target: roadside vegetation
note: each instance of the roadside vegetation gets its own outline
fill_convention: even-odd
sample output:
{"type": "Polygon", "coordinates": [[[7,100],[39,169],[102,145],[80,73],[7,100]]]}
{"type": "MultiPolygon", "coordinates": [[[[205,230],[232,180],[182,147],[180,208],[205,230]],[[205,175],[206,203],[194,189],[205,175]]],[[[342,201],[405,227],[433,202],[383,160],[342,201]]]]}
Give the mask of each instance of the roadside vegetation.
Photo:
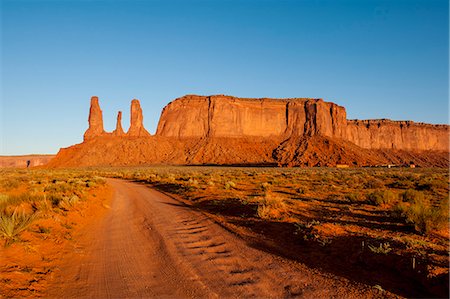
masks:
{"type": "Polygon", "coordinates": [[[70,228],[75,223],[62,220],[67,214],[77,210],[95,190],[103,185],[106,177],[125,179],[148,185],[172,196],[192,207],[205,213],[231,231],[241,235],[251,244],[294,259],[311,267],[319,269],[407,297],[448,296],[449,252],[448,248],[449,232],[449,175],[447,169],[393,169],[371,168],[345,169],[323,168],[250,168],[222,167],[180,167],[163,166],[159,167],[96,168],[68,170],[0,171],[0,237],[6,249],[13,244],[28,244],[27,234],[32,233],[47,238],[56,231],[45,219],[56,220],[67,229],[64,238],[71,239],[70,228]]]}
{"type": "Polygon", "coordinates": [[[97,186],[105,184],[105,180],[102,178],[83,173],[73,173],[58,171],[40,171],[0,170],[0,236],[4,241],[4,246],[8,246],[15,242],[20,241],[20,234],[31,226],[36,221],[54,217],[58,215],[63,215],[75,207],[77,203],[86,199],[88,190],[97,186]]]}
{"type": "Polygon", "coordinates": [[[449,177],[447,169],[397,169],[365,168],[353,169],[314,168],[246,168],[212,167],[150,167],[142,168],[95,169],[97,175],[127,179],[144,183],[170,194],[213,217],[231,230],[241,233],[243,229],[258,242],[263,239],[277,247],[284,255],[293,256],[306,264],[368,283],[398,292],[399,286],[395,286],[395,277],[400,273],[403,278],[417,285],[419,290],[404,289],[399,292],[406,296],[418,296],[420,288],[431,289],[438,294],[448,293],[449,254],[448,249],[449,227],[449,177]]]}
{"type": "Polygon", "coordinates": [[[105,179],[96,176],[82,171],[18,170],[8,169],[0,169],[0,254],[2,261],[0,268],[0,297],[9,298],[38,297],[42,296],[49,279],[58,270],[57,259],[63,254],[66,243],[72,242],[74,230],[85,218],[88,206],[93,197],[105,187],[105,179]]]}

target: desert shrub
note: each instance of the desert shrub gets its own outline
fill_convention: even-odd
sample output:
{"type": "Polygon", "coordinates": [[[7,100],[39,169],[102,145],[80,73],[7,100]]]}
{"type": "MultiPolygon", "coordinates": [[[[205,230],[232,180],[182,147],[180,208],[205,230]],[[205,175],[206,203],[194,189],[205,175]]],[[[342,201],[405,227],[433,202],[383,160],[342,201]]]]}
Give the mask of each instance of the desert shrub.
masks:
{"type": "Polygon", "coordinates": [[[431,191],[435,192],[438,190],[448,190],[449,186],[447,182],[438,178],[428,177],[430,178],[423,179],[416,184],[416,189],[420,191],[431,191]]]}
{"type": "Polygon", "coordinates": [[[12,242],[16,241],[20,233],[26,229],[37,217],[37,213],[28,214],[24,212],[18,212],[16,208],[12,213],[7,213],[9,212],[4,211],[0,213],[0,235],[5,241],[5,246],[9,246],[12,242]]]}
{"type": "Polygon", "coordinates": [[[232,181],[227,181],[225,184],[224,188],[227,190],[232,189],[236,187],[236,184],[232,181]]]}
{"type": "Polygon", "coordinates": [[[35,212],[39,212],[41,216],[42,215],[45,216],[49,214],[50,213],[52,209],[52,205],[50,201],[44,198],[45,199],[43,199],[39,201],[35,201],[31,203],[32,210],[35,212]]]}
{"type": "Polygon", "coordinates": [[[8,190],[14,189],[19,187],[20,183],[20,180],[16,178],[2,178],[1,183],[1,185],[0,185],[3,189],[8,190]]]}
{"type": "Polygon", "coordinates": [[[271,194],[266,193],[266,194],[262,199],[257,209],[257,215],[262,219],[280,219],[286,213],[287,209],[283,199],[279,197],[274,196],[271,194]]]}
{"type": "Polygon", "coordinates": [[[199,188],[199,181],[197,179],[191,178],[187,181],[187,190],[191,190],[191,191],[196,189],[199,188]]]}
{"type": "MultiPolygon", "coordinates": [[[[104,185],[106,182],[106,180],[100,177],[96,176],[92,177],[89,177],[86,179],[85,180],[86,183],[85,184],[87,188],[91,188],[95,187],[99,185],[104,185]]],[[[140,179],[144,176],[142,175],[140,175],[139,178],[140,179]]]]}
{"type": "Polygon", "coordinates": [[[375,178],[369,178],[364,185],[366,189],[379,189],[384,188],[385,185],[383,181],[379,179],[375,178]]]}
{"type": "Polygon", "coordinates": [[[9,196],[5,194],[0,194],[0,206],[6,205],[9,200],[9,196]]]}
{"type": "Polygon", "coordinates": [[[74,205],[80,201],[80,199],[78,196],[74,195],[70,196],[67,196],[62,198],[57,206],[66,211],[67,211],[71,209],[74,205]]]}
{"type": "Polygon", "coordinates": [[[359,193],[348,193],[350,194],[346,194],[345,197],[348,200],[352,202],[357,202],[363,200],[363,195],[359,193]]]}
{"type": "Polygon", "coordinates": [[[172,174],[172,173],[168,175],[166,179],[168,180],[166,181],[170,183],[174,183],[176,182],[176,178],[174,174],[172,174]]]}
{"type": "Polygon", "coordinates": [[[11,206],[18,205],[24,202],[28,202],[39,201],[43,199],[43,195],[37,194],[33,194],[29,192],[24,192],[20,194],[11,195],[7,196],[3,196],[3,200],[0,200],[0,209],[3,209],[7,207],[7,206],[11,206]]]}
{"type": "Polygon", "coordinates": [[[424,234],[428,234],[433,231],[440,229],[446,225],[448,225],[448,203],[444,203],[438,206],[432,206],[427,198],[424,197],[414,198],[414,201],[410,203],[401,202],[394,206],[393,211],[394,215],[404,218],[406,222],[414,226],[414,229],[418,232],[424,234]]]}
{"type": "Polygon", "coordinates": [[[392,247],[391,249],[389,242],[385,242],[387,243],[380,243],[378,247],[374,246],[369,244],[368,246],[371,251],[378,254],[387,254],[392,251],[392,247]]]}
{"type": "Polygon", "coordinates": [[[37,231],[38,233],[47,234],[51,233],[51,228],[46,227],[39,225],[37,229],[37,231]]]}
{"type": "Polygon", "coordinates": [[[314,220],[313,220],[306,223],[302,223],[298,222],[294,224],[296,228],[297,231],[308,229],[313,229],[315,225],[320,225],[320,221],[314,220]]]}
{"type": "Polygon", "coordinates": [[[86,187],[88,188],[92,188],[97,186],[97,185],[94,181],[88,180],[86,182],[86,187]]]}
{"type": "Polygon", "coordinates": [[[265,182],[261,184],[260,185],[260,189],[265,192],[270,190],[272,186],[270,183],[265,182]]]}
{"type": "Polygon", "coordinates": [[[46,192],[61,193],[67,192],[72,189],[72,186],[68,183],[64,181],[60,181],[54,180],[52,181],[54,182],[45,187],[44,191],[46,192]]]}
{"type": "Polygon", "coordinates": [[[94,176],[91,180],[97,184],[100,185],[104,185],[106,184],[106,180],[103,178],[98,176],[94,176]]]}
{"type": "Polygon", "coordinates": [[[388,185],[390,188],[401,189],[409,189],[414,188],[415,184],[414,182],[406,178],[400,178],[396,180],[388,185]]]}
{"type": "Polygon", "coordinates": [[[397,195],[393,192],[389,190],[384,190],[382,191],[375,191],[367,195],[367,199],[370,204],[376,205],[389,204],[393,204],[395,203],[397,199],[397,195]]]}
{"type": "Polygon", "coordinates": [[[60,202],[63,200],[63,196],[61,194],[53,193],[52,193],[47,196],[48,199],[51,203],[53,208],[55,208],[59,207],[60,202]]]}
{"type": "Polygon", "coordinates": [[[199,183],[197,179],[191,178],[190,178],[187,183],[191,186],[198,186],[199,183]]]}
{"type": "Polygon", "coordinates": [[[408,202],[412,203],[416,201],[423,201],[425,200],[424,195],[422,192],[411,189],[409,189],[407,190],[401,194],[401,198],[404,202],[408,202]]]}

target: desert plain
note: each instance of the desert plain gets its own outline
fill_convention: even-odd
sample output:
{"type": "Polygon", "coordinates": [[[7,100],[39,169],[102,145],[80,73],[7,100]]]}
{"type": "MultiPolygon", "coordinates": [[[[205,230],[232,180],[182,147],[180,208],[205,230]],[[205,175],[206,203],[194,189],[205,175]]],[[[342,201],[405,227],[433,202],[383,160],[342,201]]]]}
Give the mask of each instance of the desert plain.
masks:
{"type": "Polygon", "coordinates": [[[97,96],[91,99],[89,126],[82,143],[62,150],[47,163],[26,168],[22,158],[16,158],[18,168],[0,168],[1,296],[5,298],[154,298],[252,297],[261,298],[354,298],[449,297],[449,213],[448,126],[384,120],[346,120],[344,107],[318,99],[242,99],[224,96],[185,96],[170,103],[162,112],[157,131],[153,136],[143,127],[143,113],[138,100],[132,100],[130,128],[125,134],[118,112],[116,129],[110,134],[103,129],[103,117],[97,96]]]}

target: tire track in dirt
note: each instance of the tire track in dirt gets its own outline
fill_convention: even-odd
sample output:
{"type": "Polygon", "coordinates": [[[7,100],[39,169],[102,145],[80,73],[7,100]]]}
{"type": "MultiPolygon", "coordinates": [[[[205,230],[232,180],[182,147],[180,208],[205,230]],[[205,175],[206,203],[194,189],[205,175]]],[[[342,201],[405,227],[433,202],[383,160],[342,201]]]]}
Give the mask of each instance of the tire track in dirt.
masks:
{"type": "Polygon", "coordinates": [[[318,272],[302,265],[250,247],[246,242],[227,231],[200,212],[196,211],[168,196],[142,185],[110,178],[108,182],[115,190],[110,211],[104,219],[74,245],[79,251],[66,259],[59,276],[50,292],[48,297],[81,298],[141,298],[145,297],[188,298],[247,297],[260,298],[275,297],[279,298],[294,297],[310,298],[325,297],[379,297],[380,293],[364,285],[352,283],[347,280],[318,272]]]}

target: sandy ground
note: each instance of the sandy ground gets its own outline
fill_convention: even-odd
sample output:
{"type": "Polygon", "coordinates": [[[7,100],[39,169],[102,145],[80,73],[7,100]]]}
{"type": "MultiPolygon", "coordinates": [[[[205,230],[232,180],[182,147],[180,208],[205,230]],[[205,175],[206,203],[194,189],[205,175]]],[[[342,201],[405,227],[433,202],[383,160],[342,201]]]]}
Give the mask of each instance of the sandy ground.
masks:
{"type": "Polygon", "coordinates": [[[377,297],[389,295],[368,286],[354,283],[342,278],[318,272],[298,263],[252,248],[242,239],[227,231],[200,212],[194,210],[174,199],[161,193],[139,184],[109,178],[108,182],[115,190],[109,211],[104,218],[78,238],[75,245],[76,251],[66,258],[56,279],[50,287],[47,297],[70,298],[120,298],[153,297],[176,298],[223,297],[253,297],[260,298],[275,297],[280,298],[291,297],[314,298],[333,297],[348,298],[377,297]]]}

